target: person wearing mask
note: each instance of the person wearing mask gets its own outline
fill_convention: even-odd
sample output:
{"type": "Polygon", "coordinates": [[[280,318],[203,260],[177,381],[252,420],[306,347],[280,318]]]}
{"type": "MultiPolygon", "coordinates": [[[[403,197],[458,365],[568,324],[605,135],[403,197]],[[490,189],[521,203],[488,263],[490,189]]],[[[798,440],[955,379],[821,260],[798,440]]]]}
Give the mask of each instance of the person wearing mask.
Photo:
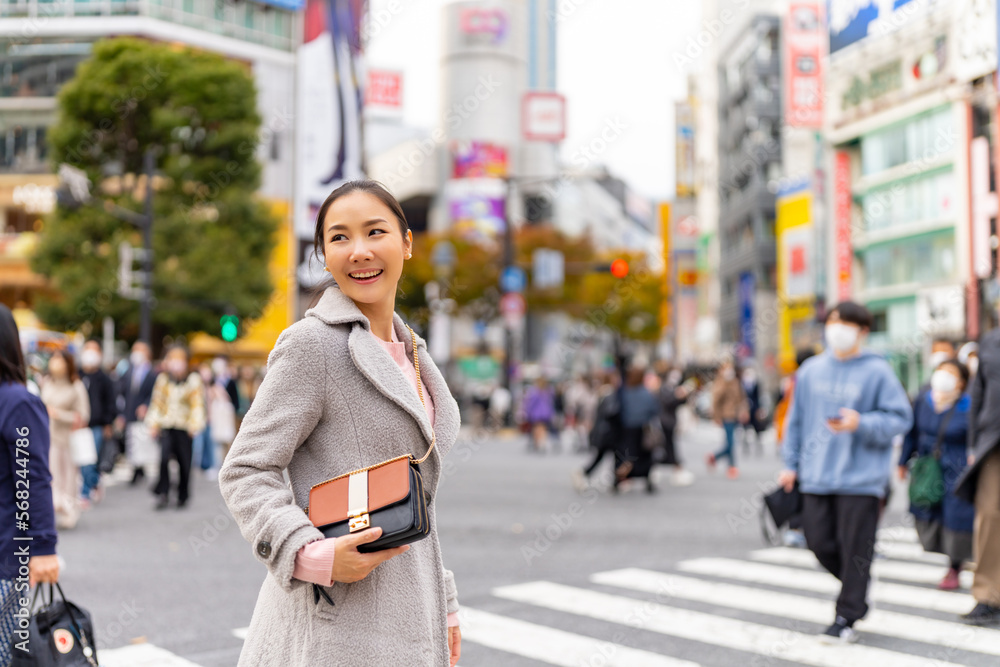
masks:
{"type": "Polygon", "coordinates": [[[17,327],[11,309],[0,303],[0,446],[4,450],[0,462],[0,516],[7,517],[0,522],[0,666],[11,663],[18,617],[26,613],[22,602],[28,594],[16,579],[23,577],[22,566],[27,565],[28,585],[57,582],[59,577],[59,562],[56,554],[57,538],[51,488],[51,473],[49,469],[49,420],[44,402],[26,389],[27,375],[17,327]],[[17,494],[26,487],[29,493],[27,501],[17,494]],[[25,547],[28,553],[26,559],[16,553],[25,547]]]}
{"type": "Polygon", "coordinates": [[[670,483],[676,486],[687,486],[693,483],[694,475],[689,471],[683,468],[676,441],[676,434],[678,418],[677,412],[680,406],[686,403],[691,393],[691,386],[682,384],[683,374],[680,369],[675,368],[668,371],[659,389],[659,417],[664,436],[664,450],[663,463],[675,467],[670,483]]]}
{"type": "Polygon", "coordinates": [[[144,466],[149,462],[142,454],[149,437],[144,421],[157,375],[151,361],[152,357],[149,345],[143,341],[138,341],[133,344],[129,358],[128,367],[119,379],[118,390],[119,394],[118,403],[120,411],[116,423],[118,430],[125,434],[126,457],[133,468],[133,475],[129,485],[134,486],[140,483],[145,476],[144,466]]]}
{"type": "Polygon", "coordinates": [[[976,603],[972,610],[962,617],[965,622],[974,625],[1000,625],[1000,330],[995,329],[982,336],[979,342],[978,371],[972,384],[968,437],[968,467],[956,486],[956,495],[974,504],[975,512],[973,543],[976,566],[971,593],[976,603]]]}
{"type": "Polygon", "coordinates": [[[862,347],[872,324],[872,316],[864,306],[848,301],[836,305],[828,315],[825,328],[828,351],[805,362],[798,372],[782,450],[785,465],[778,482],[790,492],[798,481],[803,500],[802,521],[807,544],[822,566],[841,582],[834,622],[820,637],[825,643],[852,643],[859,639],[852,625],[868,613],[867,595],[880,509],[890,478],[893,438],[907,432],[912,424],[912,412],[908,396],[886,360],[862,347]]]}
{"type": "Polygon", "coordinates": [[[48,411],[50,422],[50,445],[49,462],[52,475],[52,493],[57,529],[71,529],[76,526],[80,513],[78,479],[79,469],[74,462],[70,443],[71,431],[86,427],[90,418],[90,403],[87,390],[78,376],[72,355],[62,351],[55,351],[48,361],[48,376],[41,389],[41,398],[48,411]]]}
{"type": "Polygon", "coordinates": [[[899,480],[906,480],[910,460],[916,456],[935,456],[943,469],[944,496],[940,504],[934,507],[921,507],[911,503],[910,512],[914,517],[920,541],[926,551],[944,554],[949,558],[949,570],[938,586],[940,590],[955,590],[959,588],[959,573],[964,562],[972,559],[972,536],[975,511],[973,505],[953,495],[956,482],[966,466],[967,458],[966,450],[971,400],[965,392],[969,376],[968,369],[955,359],[947,359],[932,374],[929,389],[919,394],[913,405],[914,424],[904,441],[898,468],[899,480]]]}
{"type": "Polygon", "coordinates": [[[707,465],[710,471],[714,469],[719,458],[724,458],[728,460],[727,478],[734,480],[738,478],[738,469],[736,465],[734,442],[736,429],[739,423],[746,423],[749,419],[749,406],[745,391],[736,373],[735,367],[732,361],[726,361],[721,364],[712,388],[712,416],[716,424],[725,430],[725,445],[718,451],[707,456],[707,465]]]}
{"type": "Polygon", "coordinates": [[[177,487],[177,509],[185,508],[189,497],[189,482],[192,459],[192,441],[194,436],[205,427],[206,415],[204,400],[204,388],[200,374],[189,370],[189,358],[187,350],[180,346],[174,346],[167,353],[164,360],[164,372],[157,377],[145,422],[150,432],[150,436],[160,441],[161,453],[159,478],[154,490],[157,497],[156,510],[162,510],[168,506],[168,497],[171,486],[169,462],[173,459],[177,461],[179,468],[179,479],[177,487]]]}
{"type": "Polygon", "coordinates": [[[89,424],[94,436],[98,462],[80,468],[83,479],[80,503],[82,509],[88,509],[92,500],[98,503],[104,494],[100,484],[100,476],[99,463],[102,458],[102,449],[106,441],[111,447],[112,425],[116,416],[116,400],[114,383],[102,368],[103,355],[99,341],[91,339],[85,343],[80,357],[81,365],[80,378],[87,390],[90,403],[90,419],[89,424]]]}
{"type": "Polygon", "coordinates": [[[202,457],[201,466],[210,482],[217,478],[217,471],[222,459],[216,454],[227,453],[236,435],[236,416],[239,399],[236,383],[230,375],[228,360],[222,356],[212,361],[210,377],[207,383],[208,417],[208,436],[206,444],[208,450],[202,457]]]}
{"type": "Polygon", "coordinates": [[[624,388],[621,393],[621,436],[619,440],[620,453],[612,490],[617,493],[620,484],[628,478],[644,478],[646,482],[646,491],[652,495],[656,490],[650,475],[653,465],[652,452],[643,446],[644,429],[653,421],[658,419],[659,411],[659,404],[653,393],[644,385],[645,369],[639,366],[633,366],[626,372],[624,388]]]}
{"type": "Polygon", "coordinates": [[[956,358],[968,368],[970,376],[970,384],[977,374],[979,361],[978,354],[978,344],[971,340],[960,347],[956,358]]]}
{"type": "Polygon", "coordinates": [[[928,361],[928,367],[932,372],[940,366],[945,360],[956,358],[956,349],[954,343],[950,340],[943,338],[937,338],[932,341],[928,361]]]}

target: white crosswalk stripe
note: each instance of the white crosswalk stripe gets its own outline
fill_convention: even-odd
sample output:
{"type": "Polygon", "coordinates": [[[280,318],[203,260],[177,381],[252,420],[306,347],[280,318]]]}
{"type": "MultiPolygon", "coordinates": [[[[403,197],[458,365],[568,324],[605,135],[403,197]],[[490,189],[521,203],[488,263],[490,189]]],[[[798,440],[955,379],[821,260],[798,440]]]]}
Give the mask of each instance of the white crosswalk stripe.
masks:
{"type": "MultiPolygon", "coordinates": [[[[836,596],[841,588],[839,582],[827,573],[724,558],[700,558],[679,563],[677,569],[687,573],[714,576],[742,581],[836,596]]],[[[952,593],[881,581],[873,581],[869,591],[870,599],[877,602],[904,606],[951,614],[967,613],[974,605],[973,597],[959,593],[952,593]]]]}
{"type": "MultiPolygon", "coordinates": [[[[831,608],[829,601],[802,596],[770,591],[764,596],[759,589],[712,582],[676,575],[637,569],[625,569],[593,575],[590,579],[595,583],[649,593],[660,594],[667,591],[671,597],[820,624],[829,624],[831,608]]],[[[955,623],[913,615],[875,609],[855,625],[857,630],[968,651],[1000,656],[1000,630],[964,627],[958,632],[955,623]]]]}
{"type": "MultiPolygon", "coordinates": [[[[863,639],[857,644],[824,645],[818,633],[832,621],[840,582],[820,568],[812,552],[781,547],[752,551],[747,558],[697,558],[677,563],[672,572],[631,568],[595,573],[583,587],[543,581],[499,587],[491,595],[505,601],[504,616],[485,610],[481,602],[462,626],[466,641],[552,665],[628,664],[643,665],[654,656],[707,662],[713,665],[746,665],[777,660],[816,667],[866,666],[891,667],[950,667],[954,665],[994,665],[1000,657],[1000,629],[969,627],[957,618],[976,604],[967,591],[945,592],[933,587],[946,572],[947,559],[923,552],[912,529],[899,527],[881,534],[869,595],[873,608],[855,627],[863,639]],[[602,642],[579,631],[580,619],[609,626],[599,637],[614,637],[613,642],[602,642]],[[548,611],[537,624],[511,617],[521,613],[508,606],[513,602],[525,608],[548,611]],[[646,650],[634,659],[624,657],[634,644],[646,650]],[[603,658],[600,647],[615,658],[603,658]],[[479,628],[470,626],[478,618],[479,628]]],[[[963,573],[963,587],[970,585],[970,573],[963,573]]]]}
{"type": "Polygon", "coordinates": [[[200,667],[197,664],[180,657],[166,650],[148,643],[144,643],[112,649],[104,649],[97,651],[101,667],[200,667]]]}
{"type": "MultiPolygon", "coordinates": [[[[871,570],[872,576],[878,578],[884,577],[892,579],[922,584],[937,584],[942,578],[946,569],[938,565],[902,562],[890,560],[873,560],[871,570]]],[[[750,555],[753,560],[776,564],[810,568],[820,568],[819,563],[811,551],[782,547],[752,551],[750,555]]],[[[960,575],[960,582],[963,587],[971,588],[973,576],[972,572],[963,571],[960,575]]]]}
{"type": "Polygon", "coordinates": [[[700,667],[697,663],[672,658],[610,642],[604,642],[592,638],[465,607],[459,615],[463,639],[496,649],[551,664],[572,667],[583,665],[604,665],[610,667],[700,667]]]}
{"type": "Polygon", "coordinates": [[[633,599],[546,582],[538,582],[504,587],[493,591],[498,597],[618,624],[633,628],[785,660],[815,667],[842,667],[846,665],[878,665],[882,667],[950,667],[957,664],[863,645],[823,645],[817,636],[788,629],[733,619],[652,602],[633,599]]]}

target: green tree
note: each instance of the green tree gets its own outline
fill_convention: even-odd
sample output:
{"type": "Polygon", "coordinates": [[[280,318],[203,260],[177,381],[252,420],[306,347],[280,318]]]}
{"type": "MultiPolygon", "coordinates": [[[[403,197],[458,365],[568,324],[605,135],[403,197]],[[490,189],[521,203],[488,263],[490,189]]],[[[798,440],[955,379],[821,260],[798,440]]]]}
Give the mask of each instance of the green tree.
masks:
{"type": "Polygon", "coordinates": [[[156,176],[154,180],[154,340],[199,331],[218,333],[220,312],[230,310],[245,320],[259,317],[273,290],[267,267],[278,222],[256,193],[262,170],[255,157],[261,126],[252,74],[247,66],[210,53],[129,38],[102,40],[58,95],[59,119],[48,135],[54,166],[65,163],[85,171],[92,184],[92,203],[75,209],[59,206],[45,221],[32,269],[50,279],[52,290],[38,301],[38,314],[47,325],[61,329],[89,329],[108,316],[115,318],[120,336],[130,340],[138,336],[139,303],[118,295],[118,246],[123,240],[140,249],[143,232],[106,211],[110,203],[142,213],[146,184],[142,159],[147,146],[156,150],[156,176]]]}

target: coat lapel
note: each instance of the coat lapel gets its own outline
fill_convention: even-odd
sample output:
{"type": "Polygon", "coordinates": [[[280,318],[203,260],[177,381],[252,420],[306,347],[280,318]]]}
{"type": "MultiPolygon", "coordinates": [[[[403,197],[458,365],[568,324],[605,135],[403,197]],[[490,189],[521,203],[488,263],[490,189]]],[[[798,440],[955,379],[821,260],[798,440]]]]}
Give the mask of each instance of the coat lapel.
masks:
{"type": "MultiPolygon", "coordinates": [[[[306,315],[316,317],[329,324],[352,324],[348,340],[349,353],[355,365],[366,379],[381,393],[405,410],[418,424],[428,446],[432,440],[432,435],[436,435],[436,451],[431,458],[441,456],[450,450],[458,434],[460,422],[458,407],[442,375],[430,358],[424,341],[418,335],[418,357],[421,368],[421,377],[434,403],[436,423],[432,426],[426,411],[411,383],[370,331],[370,323],[353,302],[336,288],[329,288],[314,308],[307,311],[306,315]]],[[[404,343],[408,358],[412,360],[413,350],[409,330],[397,313],[393,323],[398,339],[404,343]]],[[[419,458],[427,450],[416,447],[412,453],[419,458]]]]}

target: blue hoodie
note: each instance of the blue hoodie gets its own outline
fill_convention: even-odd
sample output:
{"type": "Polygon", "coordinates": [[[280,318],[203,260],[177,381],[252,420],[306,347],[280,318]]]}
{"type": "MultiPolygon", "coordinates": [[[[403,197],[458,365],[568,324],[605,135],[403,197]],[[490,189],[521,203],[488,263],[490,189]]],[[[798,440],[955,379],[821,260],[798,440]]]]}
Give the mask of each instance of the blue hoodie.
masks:
{"type": "Polygon", "coordinates": [[[806,361],[798,372],[782,451],[787,469],[797,472],[800,489],[803,493],[884,496],[890,478],[892,459],[892,438],[910,431],[912,420],[912,409],[904,389],[887,362],[877,354],[864,349],[858,356],[839,361],[830,351],[806,361]],[[828,417],[838,415],[841,407],[852,409],[860,413],[860,425],[855,433],[833,433],[826,423],[828,417]]]}

